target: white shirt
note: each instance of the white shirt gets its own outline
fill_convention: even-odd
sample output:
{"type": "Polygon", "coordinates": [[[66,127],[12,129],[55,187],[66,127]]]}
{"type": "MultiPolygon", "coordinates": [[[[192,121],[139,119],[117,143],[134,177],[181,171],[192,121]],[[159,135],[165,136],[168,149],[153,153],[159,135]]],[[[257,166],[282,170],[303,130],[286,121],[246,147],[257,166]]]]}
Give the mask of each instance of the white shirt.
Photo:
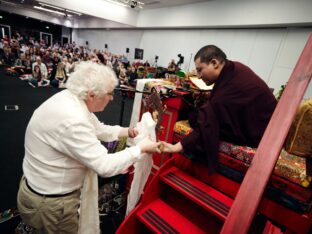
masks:
{"type": "Polygon", "coordinates": [[[24,174],[32,188],[36,191],[43,194],[64,194],[75,190],[81,188],[88,167],[101,176],[106,177],[112,176],[121,173],[135,162],[141,158],[139,146],[134,146],[113,154],[108,154],[107,149],[101,144],[100,140],[105,141],[112,141],[117,140],[121,129],[121,126],[108,126],[100,122],[94,114],[89,112],[85,103],[67,90],[65,90],[56,94],[42,104],[34,113],[26,129],[25,142],[25,156],[23,162],[23,168],[24,174]]]}

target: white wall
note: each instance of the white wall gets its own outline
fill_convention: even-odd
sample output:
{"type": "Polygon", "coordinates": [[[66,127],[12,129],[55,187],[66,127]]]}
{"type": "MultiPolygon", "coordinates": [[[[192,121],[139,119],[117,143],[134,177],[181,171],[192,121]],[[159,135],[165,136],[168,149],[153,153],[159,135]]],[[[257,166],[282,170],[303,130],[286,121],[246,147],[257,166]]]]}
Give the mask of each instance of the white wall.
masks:
{"type": "Polygon", "coordinates": [[[80,45],[85,45],[85,42],[88,41],[90,49],[104,49],[105,44],[107,44],[109,50],[115,54],[126,54],[126,48],[130,48],[129,58],[134,58],[134,49],[139,48],[141,40],[142,40],[142,36],[144,32],[143,30],[117,30],[85,29],[73,29],[73,41],[80,45]]]}
{"type": "Polygon", "coordinates": [[[129,28],[133,27],[125,24],[117,23],[118,22],[103,19],[92,17],[91,17],[84,16],[80,18],[78,17],[73,20],[73,28],[96,28],[104,29],[107,28],[116,28],[120,29],[125,28],[129,28]]]}
{"type": "Polygon", "coordinates": [[[219,27],[247,27],[281,25],[311,25],[312,19],[312,0],[218,0],[173,7],[153,9],[147,9],[140,12],[137,22],[137,27],[219,27]]]}
{"type": "MultiPolygon", "coordinates": [[[[312,28],[283,28],[279,29],[221,29],[167,30],[92,30],[74,29],[73,40],[83,45],[87,39],[91,48],[104,48],[104,44],[108,44],[110,51],[116,54],[125,54],[125,48],[130,47],[130,52],[129,57],[132,61],[134,57],[134,48],[139,48],[144,49],[144,60],[148,60],[153,64],[155,55],[159,55],[158,66],[166,66],[171,59],[178,59],[177,55],[180,53],[185,57],[185,61],[181,68],[186,71],[194,69],[193,56],[203,46],[209,44],[214,44],[220,47],[227,55],[229,59],[240,61],[249,66],[271,87],[278,91],[281,85],[285,84],[289,78],[293,70],[310,33],[312,32],[312,28]]],[[[310,85],[307,94],[312,96],[312,85],[310,85]]]]}
{"type": "Polygon", "coordinates": [[[71,35],[70,28],[64,27],[63,25],[62,30],[62,37],[67,37],[68,38],[68,42],[70,42],[71,35]]]}

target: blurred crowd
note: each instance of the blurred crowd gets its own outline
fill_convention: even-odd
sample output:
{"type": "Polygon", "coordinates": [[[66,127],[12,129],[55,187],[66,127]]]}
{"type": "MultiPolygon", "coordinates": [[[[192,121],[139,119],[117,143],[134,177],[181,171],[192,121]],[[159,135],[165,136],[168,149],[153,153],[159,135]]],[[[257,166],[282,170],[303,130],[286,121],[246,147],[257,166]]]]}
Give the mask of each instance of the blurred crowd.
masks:
{"type": "Polygon", "coordinates": [[[114,70],[119,80],[119,84],[129,86],[135,87],[137,79],[146,78],[158,78],[165,77],[165,73],[173,74],[180,69],[173,59],[166,68],[153,66],[147,61],[135,60],[131,63],[127,54],[118,55],[112,53],[106,49],[105,50],[91,49],[87,46],[78,45],[74,42],[61,45],[58,41],[51,46],[47,45],[45,40],[37,40],[30,36],[20,34],[16,31],[10,39],[6,35],[0,42],[0,64],[4,66],[9,74],[17,76],[26,81],[33,87],[51,87],[62,88],[66,82],[71,73],[75,70],[75,66],[81,61],[87,61],[89,60],[109,66],[114,70]]]}

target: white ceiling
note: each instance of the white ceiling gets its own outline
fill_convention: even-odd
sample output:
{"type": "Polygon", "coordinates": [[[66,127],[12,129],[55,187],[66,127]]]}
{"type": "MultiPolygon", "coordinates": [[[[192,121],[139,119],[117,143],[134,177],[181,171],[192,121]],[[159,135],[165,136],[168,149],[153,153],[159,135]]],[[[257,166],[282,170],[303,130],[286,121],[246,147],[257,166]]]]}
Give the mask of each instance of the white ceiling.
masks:
{"type": "Polygon", "coordinates": [[[183,5],[196,3],[200,2],[213,1],[211,0],[141,0],[145,5],[144,9],[145,8],[147,9],[156,8],[160,8],[172,6],[178,6],[183,5]]]}
{"type": "MultiPolygon", "coordinates": [[[[44,15],[61,19],[63,17],[57,14],[39,10],[34,8],[34,6],[40,6],[40,0],[0,0],[0,10],[8,11],[12,13],[21,14],[17,9],[21,9],[23,13],[28,10],[30,12],[35,12],[44,16],[44,15]]],[[[176,6],[179,6],[192,4],[202,2],[215,1],[213,0],[137,0],[144,3],[143,10],[137,7],[133,10],[142,11],[150,9],[165,8],[176,6]]],[[[109,17],[104,19],[89,12],[89,13],[85,11],[82,16],[78,16],[74,14],[71,14],[70,20],[76,20],[82,22],[81,20],[95,21],[100,20],[107,20],[104,22],[111,22],[116,21],[109,18],[109,17]]],[[[50,4],[58,7],[61,6],[64,1],[60,0],[50,1],[50,4]]],[[[131,1],[129,0],[102,0],[103,2],[124,1],[131,1]]],[[[65,10],[74,10],[69,7],[65,10]]],[[[117,24],[120,23],[125,23],[117,20],[117,24]]],[[[65,8],[61,7],[62,8],[64,13],[65,8]]],[[[47,1],[43,1],[44,4],[47,1]]],[[[52,9],[54,8],[49,8],[52,9]]]]}
{"type": "MultiPolygon", "coordinates": [[[[173,6],[179,6],[184,5],[197,3],[201,2],[214,1],[212,0],[139,0],[139,1],[144,3],[144,7],[143,10],[146,9],[151,9],[168,7],[173,6]]],[[[35,5],[39,5],[35,3],[41,0],[3,0],[5,1],[0,1],[4,4],[9,3],[7,4],[12,3],[19,7],[28,7],[32,8],[35,5]]],[[[57,1],[55,1],[55,5],[58,6],[57,1]]],[[[119,1],[117,0],[110,0],[110,2],[115,1],[119,1]]],[[[102,0],[104,1],[106,0],[102,0]]]]}

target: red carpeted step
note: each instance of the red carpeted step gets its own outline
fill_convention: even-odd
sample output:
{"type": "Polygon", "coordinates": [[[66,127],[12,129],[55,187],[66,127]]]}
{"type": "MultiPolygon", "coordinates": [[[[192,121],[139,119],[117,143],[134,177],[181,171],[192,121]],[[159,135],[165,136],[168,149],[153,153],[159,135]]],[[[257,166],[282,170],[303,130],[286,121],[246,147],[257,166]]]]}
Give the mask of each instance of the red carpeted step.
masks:
{"type": "Polygon", "coordinates": [[[211,187],[206,184],[187,174],[175,167],[174,167],[161,175],[161,180],[173,188],[181,193],[188,198],[222,220],[224,221],[228,213],[233,202],[234,201],[230,198],[211,187]]]}
{"type": "Polygon", "coordinates": [[[146,207],[138,212],[137,215],[140,220],[154,233],[165,234],[174,234],[183,233],[190,234],[188,233],[197,234],[206,233],[191,222],[167,204],[161,200],[157,199],[146,207]]]}

